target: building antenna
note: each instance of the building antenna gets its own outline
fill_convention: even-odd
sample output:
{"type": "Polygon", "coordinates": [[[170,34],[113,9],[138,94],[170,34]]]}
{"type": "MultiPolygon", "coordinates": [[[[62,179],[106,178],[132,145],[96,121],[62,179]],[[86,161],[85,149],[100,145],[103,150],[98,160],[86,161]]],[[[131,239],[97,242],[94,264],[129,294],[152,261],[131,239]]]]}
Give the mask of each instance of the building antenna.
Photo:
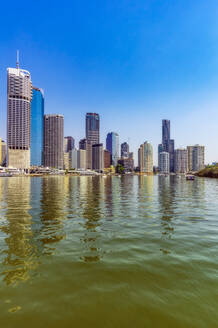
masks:
{"type": "Polygon", "coordinates": [[[17,61],[16,66],[18,70],[19,68],[19,49],[17,49],[17,61]]]}

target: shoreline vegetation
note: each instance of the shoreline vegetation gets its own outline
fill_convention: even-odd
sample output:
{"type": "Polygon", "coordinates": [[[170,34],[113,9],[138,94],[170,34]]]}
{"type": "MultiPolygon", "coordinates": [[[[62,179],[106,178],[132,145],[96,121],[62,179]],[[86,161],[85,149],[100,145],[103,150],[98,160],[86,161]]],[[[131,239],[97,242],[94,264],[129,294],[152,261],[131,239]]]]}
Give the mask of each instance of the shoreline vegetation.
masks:
{"type": "Polygon", "coordinates": [[[205,167],[203,170],[202,170],[196,173],[196,176],[200,177],[217,178],[218,178],[218,165],[215,165],[211,166],[213,165],[205,167]]]}

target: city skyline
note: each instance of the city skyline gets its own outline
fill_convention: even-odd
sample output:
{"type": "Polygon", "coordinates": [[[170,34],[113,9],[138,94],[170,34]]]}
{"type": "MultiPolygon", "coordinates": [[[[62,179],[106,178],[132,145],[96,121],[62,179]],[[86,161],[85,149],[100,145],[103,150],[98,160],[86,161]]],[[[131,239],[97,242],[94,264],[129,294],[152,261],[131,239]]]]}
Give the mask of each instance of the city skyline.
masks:
{"type": "MultiPolygon", "coordinates": [[[[1,138],[6,141],[6,67],[13,67],[16,60],[16,49],[20,48],[20,57],[21,67],[30,71],[34,85],[45,89],[45,113],[62,113],[65,118],[65,135],[76,136],[76,145],[84,136],[84,125],[83,118],[86,112],[97,112],[103,120],[100,129],[101,142],[105,142],[106,135],[110,130],[119,132],[120,142],[128,141],[136,159],[138,146],[145,140],[150,140],[155,150],[161,139],[161,133],[158,123],[164,118],[170,119],[173,127],[171,133],[176,142],[175,148],[197,143],[206,145],[206,163],[218,160],[218,148],[215,141],[218,134],[216,124],[218,103],[217,90],[218,86],[217,43],[216,29],[217,23],[216,17],[217,3],[212,0],[208,6],[201,0],[196,4],[185,0],[182,5],[148,1],[145,6],[144,0],[133,4],[123,2],[97,5],[96,1],[89,3],[67,6],[68,10],[61,4],[54,0],[52,13],[48,4],[44,4],[40,17],[29,17],[28,13],[33,5],[23,0],[22,4],[14,3],[14,13],[11,13],[9,4],[2,3],[2,12],[6,13],[0,23],[2,29],[6,26],[9,13],[13,16],[15,12],[21,10],[25,19],[11,19],[10,27],[0,38],[1,59],[0,76],[1,80],[0,97],[0,122],[1,138]],[[61,23],[58,27],[50,22],[61,16],[61,23]],[[80,23],[76,17],[84,17],[80,23]],[[205,24],[200,24],[203,16],[205,24]],[[111,20],[112,12],[115,19],[111,20]],[[75,31],[80,31],[78,37],[75,31]]],[[[154,150],[154,161],[157,165],[157,154],[154,150]]]]}

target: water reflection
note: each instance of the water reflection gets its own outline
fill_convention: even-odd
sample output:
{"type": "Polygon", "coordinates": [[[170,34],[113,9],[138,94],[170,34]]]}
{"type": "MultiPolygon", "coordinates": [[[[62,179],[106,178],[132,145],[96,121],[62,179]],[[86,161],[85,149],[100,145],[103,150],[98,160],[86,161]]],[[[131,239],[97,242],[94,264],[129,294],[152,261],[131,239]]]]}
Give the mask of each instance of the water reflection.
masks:
{"type": "Polygon", "coordinates": [[[40,232],[40,241],[43,246],[43,250],[46,254],[50,255],[54,253],[56,249],[56,243],[60,241],[65,238],[66,234],[64,230],[63,220],[66,218],[66,214],[64,206],[65,198],[65,179],[62,177],[46,177],[42,179],[41,202],[41,212],[40,217],[42,225],[40,232]]]}
{"type": "Polygon", "coordinates": [[[21,178],[11,178],[4,181],[5,192],[6,210],[5,215],[6,223],[0,227],[1,231],[6,234],[5,241],[6,247],[4,250],[4,256],[3,260],[4,270],[2,273],[3,279],[7,285],[17,283],[29,279],[30,275],[30,271],[38,265],[37,255],[37,248],[33,243],[32,220],[30,213],[29,215],[30,205],[30,178],[19,177],[21,178]]]}
{"type": "Polygon", "coordinates": [[[84,227],[85,228],[84,235],[81,239],[85,246],[84,254],[80,257],[86,262],[96,262],[100,260],[101,256],[101,252],[100,235],[99,228],[101,225],[101,206],[102,198],[104,194],[103,187],[103,181],[102,177],[81,177],[79,181],[80,201],[80,206],[83,210],[83,216],[85,220],[84,227]]]}

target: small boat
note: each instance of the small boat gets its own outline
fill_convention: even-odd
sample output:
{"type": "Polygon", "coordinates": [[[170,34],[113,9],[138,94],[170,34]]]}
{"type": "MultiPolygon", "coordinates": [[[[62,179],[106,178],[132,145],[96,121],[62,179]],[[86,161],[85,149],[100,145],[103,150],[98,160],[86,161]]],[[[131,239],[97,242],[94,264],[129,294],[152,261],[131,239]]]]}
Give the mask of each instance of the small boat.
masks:
{"type": "Polygon", "coordinates": [[[190,174],[187,174],[186,176],[186,180],[191,181],[195,180],[195,176],[190,174]]]}
{"type": "Polygon", "coordinates": [[[12,177],[12,174],[7,172],[0,172],[0,177],[12,177]]]}

